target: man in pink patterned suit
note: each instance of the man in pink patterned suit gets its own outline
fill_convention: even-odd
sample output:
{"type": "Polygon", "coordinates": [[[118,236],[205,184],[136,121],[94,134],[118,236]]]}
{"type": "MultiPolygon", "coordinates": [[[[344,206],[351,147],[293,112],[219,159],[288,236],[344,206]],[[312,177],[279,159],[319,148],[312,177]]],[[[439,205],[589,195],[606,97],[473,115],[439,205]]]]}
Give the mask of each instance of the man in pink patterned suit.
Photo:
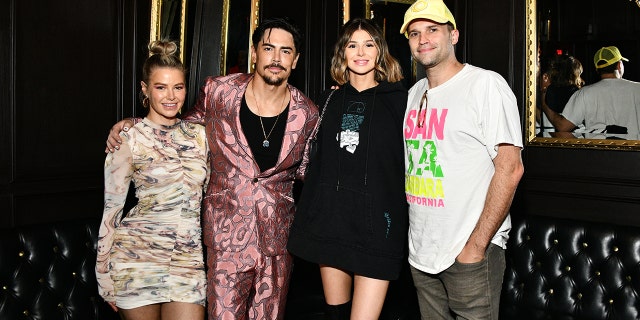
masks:
{"type": "MultiPolygon", "coordinates": [[[[203,241],[207,248],[207,273],[208,319],[279,319],[283,318],[292,260],[286,249],[289,230],[295,209],[292,192],[294,179],[301,176],[306,166],[305,151],[309,137],[317,121],[318,110],[314,103],[286,81],[296,65],[302,41],[299,30],[286,19],[266,19],[255,31],[252,39],[251,58],[256,67],[253,74],[237,74],[207,78],[195,107],[187,112],[183,120],[205,124],[210,152],[211,174],[203,204],[203,241]]],[[[118,146],[116,133],[125,125],[121,122],[114,127],[108,141],[108,149],[118,146]]]]}

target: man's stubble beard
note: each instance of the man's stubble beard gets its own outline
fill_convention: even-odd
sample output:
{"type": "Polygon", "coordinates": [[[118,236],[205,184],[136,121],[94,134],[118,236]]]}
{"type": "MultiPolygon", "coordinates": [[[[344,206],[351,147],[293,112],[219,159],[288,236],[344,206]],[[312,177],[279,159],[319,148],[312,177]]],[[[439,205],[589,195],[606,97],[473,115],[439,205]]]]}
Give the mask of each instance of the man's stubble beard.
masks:
{"type": "Polygon", "coordinates": [[[285,78],[275,77],[268,77],[262,76],[263,79],[265,83],[269,85],[278,86],[285,82],[285,78]]]}

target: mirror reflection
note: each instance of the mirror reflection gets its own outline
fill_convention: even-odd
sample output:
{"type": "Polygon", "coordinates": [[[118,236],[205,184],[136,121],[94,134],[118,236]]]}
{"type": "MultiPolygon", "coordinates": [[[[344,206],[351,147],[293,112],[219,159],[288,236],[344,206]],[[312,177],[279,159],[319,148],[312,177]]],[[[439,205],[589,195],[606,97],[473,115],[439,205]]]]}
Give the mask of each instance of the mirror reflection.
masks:
{"type": "Polygon", "coordinates": [[[533,127],[528,140],[534,144],[560,144],[564,146],[588,147],[599,146],[618,148],[637,147],[640,142],[638,130],[640,119],[640,61],[640,39],[637,35],[640,30],[640,6],[636,1],[622,0],[613,0],[606,3],[594,0],[537,0],[531,0],[529,5],[536,9],[535,30],[537,37],[528,45],[536,45],[536,52],[536,71],[528,73],[534,77],[535,97],[530,97],[535,103],[530,103],[529,122],[533,127]],[[599,66],[594,60],[597,53],[599,66]]]}
{"type": "Polygon", "coordinates": [[[255,0],[237,0],[231,1],[227,0],[226,11],[226,34],[223,30],[223,41],[227,44],[224,46],[223,57],[221,64],[221,74],[242,73],[251,72],[249,64],[251,35],[254,28],[257,23],[257,12],[258,2],[255,0]]]}
{"type": "Polygon", "coordinates": [[[186,4],[186,0],[152,0],[151,9],[151,21],[150,40],[167,39],[178,42],[180,59],[184,62],[185,42],[185,26],[186,4]]]}
{"type": "Polygon", "coordinates": [[[409,88],[417,81],[416,76],[416,66],[412,59],[408,44],[407,39],[404,35],[399,33],[400,28],[403,22],[405,12],[416,0],[395,0],[389,1],[375,0],[371,0],[365,10],[370,14],[366,17],[375,21],[382,30],[386,41],[389,47],[390,54],[396,58],[400,62],[403,72],[404,79],[402,80],[404,87],[409,88]]]}

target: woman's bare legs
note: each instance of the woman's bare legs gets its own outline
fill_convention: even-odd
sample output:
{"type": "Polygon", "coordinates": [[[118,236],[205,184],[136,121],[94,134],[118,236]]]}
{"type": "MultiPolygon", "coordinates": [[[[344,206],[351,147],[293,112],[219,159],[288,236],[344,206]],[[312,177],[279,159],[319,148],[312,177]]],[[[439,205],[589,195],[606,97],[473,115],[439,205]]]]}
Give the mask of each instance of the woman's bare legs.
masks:
{"type": "Polygon", "coordinates": [[[153,304],[131,309],[127,309],[119,308],[119,312],[123,320],[161,320],[161,304],[153,304]]]}
{"type": "Polygon", "coordinates": [[[119,308],[119,311],[123,320],[181,320],[204,320],[205,307],[197,304],[180,302],[170,302],[166,303],[149,305],[132,309],[125,309],[119,308]]]}
{"type": "Polygon", "coordinates": [[[352,300],[351,292],[352,282],[354,287],[350,319],[367,320],[377,320],[382,309],[389,283],[389,281],[370,278],[358,275],[353,276],[349,273],[342,270],[324,265],[320,265],[320,269],[326,303],[330,306],[337,306],[344,305],[352,300]]]}
{"type": "Polygon", "coordinates": [[[351,274],[339,269],[324,265],[320,265],[320,270],[326,303],[330,305],[340,305],[349,302],[351,299],[351,294],[352,278],[351,274]]]}
{"type": "Polygon", "coordinates": [[[205,316],[205,307],[201,305],[192,303],[176,302],[172,302],[168,303],[164,303],[162,306],[162,320],[171,320],[175,319],[180,320],[204,320],[205,316]]]}
{"type": "Polygon", "coordinates": [[[389,281],[376,279],[357,275],[355,275],[354,284],[354,289],[352,306],[351,319],[366,319],[377,320],[379,317],[384,303],[387,291],[389,285],[389,281]]]}

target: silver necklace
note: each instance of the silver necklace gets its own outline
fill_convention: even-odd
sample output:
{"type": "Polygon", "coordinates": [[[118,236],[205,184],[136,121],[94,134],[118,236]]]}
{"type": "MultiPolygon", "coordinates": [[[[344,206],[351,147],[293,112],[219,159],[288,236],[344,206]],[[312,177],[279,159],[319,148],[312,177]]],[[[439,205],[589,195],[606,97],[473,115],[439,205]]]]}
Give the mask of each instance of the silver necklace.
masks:
{"type": "MultiPolygon", "coordinates": [[[[262,144],[264,148],[268,148],[270,145],[269,138],[271,135],[277,123],[282,112],[280,112],[277,116],[275,121],[268,134],[266,133],[261,115],[259,114],[258,115],[261,126],[264,139],[262,144]]],[[[251,88],[258,111],[258,113],[260,113],[260,109],[261,109],[258,103],[254,90],[253,81],[251,84],[251,88]]],[[[285,93],[282,100],[281,105],[283,105],[286,97],[285,93]]]]}

